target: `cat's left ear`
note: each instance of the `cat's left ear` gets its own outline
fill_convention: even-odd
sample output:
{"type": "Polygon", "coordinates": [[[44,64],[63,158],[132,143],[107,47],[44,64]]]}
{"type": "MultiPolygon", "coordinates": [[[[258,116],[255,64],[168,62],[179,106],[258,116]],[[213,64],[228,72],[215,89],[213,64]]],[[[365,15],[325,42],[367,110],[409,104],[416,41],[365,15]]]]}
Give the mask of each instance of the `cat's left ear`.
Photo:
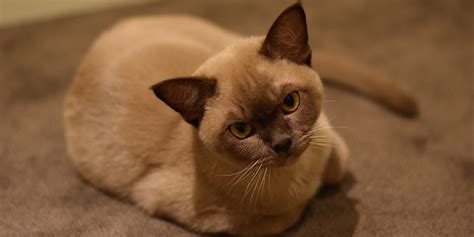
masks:
{"type": "Polygon", "coordinates": [[[156,84],[151,87],[155,95],[175,111],[179,112],[186,121],[198,128],[204,114],[206,101],[215,94],[216,86],[215,80],[205,79],[207,78],[190,77],[188,78],[179,78],[166,80],[156,84]]]}
{"type": "Polygon", "coordinates": [[[305,13],[300,3],[296,3],[281,13],[271,27],[263,43],[260,53],[268,57],[275,59],[287,59],[298,64],[305,64],[309,66],[311,65],[311,49],[308,43],[308,37],[306,19],[305,13]]]}

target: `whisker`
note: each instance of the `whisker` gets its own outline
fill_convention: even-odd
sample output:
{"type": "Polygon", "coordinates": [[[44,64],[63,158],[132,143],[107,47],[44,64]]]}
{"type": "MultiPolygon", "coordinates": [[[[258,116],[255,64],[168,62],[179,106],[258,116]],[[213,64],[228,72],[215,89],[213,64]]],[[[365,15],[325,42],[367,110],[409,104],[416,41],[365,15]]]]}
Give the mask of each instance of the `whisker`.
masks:
{"type": "Polygon", "coordinates": [[[230,185],[232,182],[233,184],[231,188],[230,187],[229,193],[231,189],[232,190],[233,187],[243,180],[245,176],[250,175],[251,172],[250,172],[255,166],[259,164],[263,164],[266,161],[271,159],[269,157],[268,159],[258,160],[255,161],[248,165],[245,172],[242,174],[238,175],[231,180],[228,185],[230,185]],[[235,182],[233,181],[236,180],[235,182]]]}
{"type": "Polygon", "coordinates": [[[250,174],[252,169],[257,165],[257,161],[255,161],[248,165],[245,172],[233,178],[227,185],[227,186],[230,185],[232,186],[227,190],[227,194],[229,194],[234,187],[249,174],[250,174]]]}
{"type": "Polygon", "coordinates": [[[210,172],[209,173],[209,178],[212,177],[213,173],[217,163],[217,162],[216,160],[211,168],[210,172]]]}
{"type": "Polygon", "coordinates": [[[349,127],[343,126],[336,126],[328,125],[330,126],[318,127],[315,128],[309,131],[313,132],[320,131],[324,129],[338,128],[349,129],[349,127]]]}
{"type": "Polygon", "coordinates": [[[272,182],[275,178],[275,173],[274,169],[270,169],[268,181],[269,184],[268,187],[270,200],[274,199],[273,198],[273,193],[271,188],[272,184],[272,182]],[[272,178],[273,176],[273,180],[272,178]]]}
{"type": "MultiPolygon", "coordinates": [[[[258,177],[255,183],[255,192],[256,190],[255,197],[255,206],[257,207],[258,202],[258,198],[259,194],[260,186],[263,180],[262,181],[263,177],[263,172],[266,168],[267,167],[263,167],[263,170],[262,168],[261,172],[258,177]]],[[[253,197],[253,192],[252,195],[253,197]]],[[[252,197],[251,200],[253,199],[252,197]]]]}
{"type": "Polygon", "coordinates": [[[333,141],[333,139],[329,139],[328,137],[328,139],[324,138],[314,138],[309,142],[319,142],[328,143],[332,143],[333,141]]]}
{"type": "Polygon", "coordinates": [[[316,138],[324,138],[322,139],[326,138],[330,138],[330,136],[312,136],[308,138],[313,138],[311,139],[316,138]]]}
{"type": "Polygon", "coordinates": [[[248,191],[249,191],[249,188],[253,182],[253,181],[257,175],[262,165],[261,163],[260,165],[254,173],[254,174],[251,179],[248,183],[244,192],[244,194],[242,198],[241,202],[243,205],[243,202],[246,196],[248,191]]]}
{"type": "Polygon", "coordinates": [[[337,115],[333,115],[333,116],[327,119],[327,122],[331,122],[336,116],[337,115]]]}
{"type": "Polygon", "coordinates": [[[329,147],[333,148],[335,146],[331,144],[325,144],[317,143],[313,143],[310,145],[317,146],[325,147],[329,147]]]}
{"type": "Polygon", "coordinates": [[[312,146],[310,146],[324,152],[324,150],[320,147],[312,144],[312,146]]]}
{"type": "Polygon", "coordinates": [[[243,177],[241,176],[246,174],[244,173],[246,173],[257,163],[255,162],[251,163],[250,163],[247,167],[242,170],[243,171],[245,172],[239,174],[231,180],[232,181],[228,183],[230,184],[232,183],[237,179],[236,183],[237,182],[243,177]]]}
{"type": "Polygon", "coordinates": [[[259,169],[257,180],[256,178],[255,182],[253,186],[253,190],[250,198],[250,202],[252,205],[253,201],[252,202],[254,195],[254,192],[255,194],[255,206],[257,206],[258,194],[259,185],[261,182],[261,176],[262,176],[260,172],[260,171],[259,169]],[[255,191],[256,191],[258,192],[255,193],[255,191]]]}
{"type": "Polygon", "coordinates": [[[311,140],[314,141],[332,141],[333,139],[334,138],[327,136],[329,137],[311,137],[311,140]]]}
{"type": "Polygon", "coordinates": [[[227,177],[232,176],[240,174],[246,170],[252,163],[251,164],[247,166],[243,169],[234,173],[226,174],[220,174],[216,176],[220,176],[227,177]]]}
{"type": "Polygon", "coordinates": [[[326,138],[311,138],[310,142],[327,142],[331,143],[332,141],[332,139],[326,138]]]}
{"type": "Polygon", "coordinates": [[[330,139],[313,139],[309,142],[312,143],[318,143],[327,144],[331,144],[334,142],[330,139]]]}
{"type": "Polygon", "coordinates": [[[260,200],[262,208],[263,206],[263,197],[265,193],[264,187],[265,189],[267,182],[267,172],[269,168],[265,167],[264,173],[263,176],[262,190],[260,196],[260,200]]]}
{"type": "Polygon", "coordinates": [[[259,198],[260,196],[260,205],[261,207],[263,206],[262,202],[263,204],[261,197],[262,197],[261,194],[261,190],[262,184],[264,180],[264,172],[266,169],[266,167],[264,167],[260,176],[259,175],[259,179],[257,191],[255,197],[255,205],[257,206],[259,198]]]}

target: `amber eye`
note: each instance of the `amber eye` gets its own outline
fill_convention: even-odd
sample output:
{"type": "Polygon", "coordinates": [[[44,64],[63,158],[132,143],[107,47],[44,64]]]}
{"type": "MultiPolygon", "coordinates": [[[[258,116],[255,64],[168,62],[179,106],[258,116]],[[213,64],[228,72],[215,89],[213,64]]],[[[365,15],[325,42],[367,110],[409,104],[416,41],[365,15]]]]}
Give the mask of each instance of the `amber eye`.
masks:
{"type": "Polygon", "coordinates": [[[294,91],[290,93],[284,98],[282,105],[281,105],[283,110],[290,113],[296,111],[299,105],[300,101],[299,93],[296,91],[294,91]]]}
{"type": "Polygon", "coordinates": [[[252,128],[250,124],[245,123],[241,122],[237,122],[237,123],[232,124],[229,129],[230,129],[230,132],[236,137],[240,139],[243,139],[249,136],[252,130],[252,128]]]}

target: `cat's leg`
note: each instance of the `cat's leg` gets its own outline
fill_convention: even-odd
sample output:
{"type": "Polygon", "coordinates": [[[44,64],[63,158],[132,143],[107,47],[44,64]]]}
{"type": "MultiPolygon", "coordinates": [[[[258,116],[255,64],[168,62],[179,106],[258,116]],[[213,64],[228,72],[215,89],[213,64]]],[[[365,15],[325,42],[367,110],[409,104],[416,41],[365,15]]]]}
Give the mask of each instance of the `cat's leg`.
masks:
{"type": "Polygon", "coordinates": [[[139,180],[135,183],[131,197],[132,201],[134,202],[148,213],[153,216],[170,220],[194,231],[202,233],[215,233],[226,232],[233,227],[230,220],[229,215],[218,210],[219,208],[213,205],[213,197],[208,197],[203,193],[208,189],[197,186],[193,175],[182,175],[187,173],[183,168],[179,171],[171,169],[155,169],[151,170],[139,180]]]}
{"type": "Polygon", "coordinates": [[[300,219],[305,206],[303,205],[295,208],[283,214],[267,216],[268,215],[252,215],[238,214],[233,211],[229,212],[222,210],[216,210],[206,211],[199,213],[194,213],[192,217],[184,218],[173,218],[180,223],[191,228],[191,229],[200,233],[223,233],[241,236],[264,236],[278,234],[292,227],[300,219]]]}
{"type": "Polygon", "coordinates": [[[348,167],[349,158],[349,154],[347,146],[344,140],[334,131],[332,132],[333,142],[333,147],[325,168],[323,175],[323,183],[329,185],[334,185],[340,183],[343,179],[347,171],[348,167]]]}

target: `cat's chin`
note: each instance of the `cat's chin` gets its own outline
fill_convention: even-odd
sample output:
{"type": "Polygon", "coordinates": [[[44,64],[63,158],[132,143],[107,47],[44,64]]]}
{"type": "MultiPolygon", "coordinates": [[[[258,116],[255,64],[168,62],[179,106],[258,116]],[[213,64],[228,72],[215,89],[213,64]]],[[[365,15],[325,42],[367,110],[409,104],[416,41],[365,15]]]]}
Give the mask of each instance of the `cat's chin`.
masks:
{"type": "Polygon", "coordinates": [[[283,156],[278,156],[273,158],[269,160],[264,163],[264,166],[271,167],[283,167],[290,166],[294,164],[298,161],[299,157],[299,156],[290,155],[287,155],[283,156]]]}

